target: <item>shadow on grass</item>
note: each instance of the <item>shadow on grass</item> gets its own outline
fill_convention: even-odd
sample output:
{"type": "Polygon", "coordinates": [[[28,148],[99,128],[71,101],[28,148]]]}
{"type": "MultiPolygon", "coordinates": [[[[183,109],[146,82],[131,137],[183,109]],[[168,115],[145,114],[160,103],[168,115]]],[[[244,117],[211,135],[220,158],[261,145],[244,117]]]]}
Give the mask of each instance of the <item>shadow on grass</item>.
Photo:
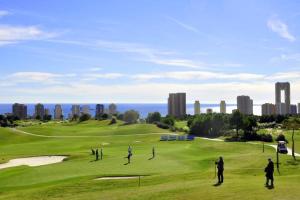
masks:
{"type": "Polygon", "coordinates": [[[288,160],[287,163],[287,165],[292,165],[296,166],[300,165],[300,160],[288,160]]]}
{"type": "Polygon", "coordinates": [[[222,183],[218,183],[220,182],[213,184],[214,187],[218,187],[222,185],[222,183]]]}
{"type": "Polygon", "coordinates": [[[274,186],[265,186],[266,188],[270,190],[274,189],[274,186]]]}

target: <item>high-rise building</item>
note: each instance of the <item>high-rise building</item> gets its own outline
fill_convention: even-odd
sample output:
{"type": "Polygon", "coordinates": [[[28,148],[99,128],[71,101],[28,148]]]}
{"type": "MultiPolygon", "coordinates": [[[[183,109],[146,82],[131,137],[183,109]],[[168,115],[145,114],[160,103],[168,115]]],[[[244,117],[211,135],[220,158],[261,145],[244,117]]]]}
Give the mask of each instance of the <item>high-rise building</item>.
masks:
{"type": "Polygon", "coordinates": [[[226,114],[226,103],[223,99],[220,103],[220,113],[226,114]]]}
{"type": "Polygon", "coordinates": [[[81,112],[82,114],[86,114],[90,115],[90,109],[89,105],[83,105],[81,108],[81,112]]]}
{"type": "Polygon", "coordinates": [[[71,112],[71,117],[74,117],[76,115],[78,118],[80,115],[80,105],[72,105],[71,112]]]}
{"type": "Polygon", "coordinates": [[[49,109],[47,107],[44,111],[44,115],[48,115],[47,116],[51,114],[49,109]]]}
{"type": "Polygon", "coordinates": [[[54,119],[58,120],[62,120],[63,116],[62,110],[62,106],[60,104],[56,104],[55,106],[54,113],[54,119]]]}
{"type": "Polygon", "coordinates": [[[35,112],[34,117],[37,118],[43,119],[43,118],[45,114],[45,112],[44,105],[39,103],[35,105],[35,112]]]}
{"type": "Polygon", "coordinates": [[[100,118],[103,113],[104,115],[104,105],[102,104],[98,104],[97,103],[96,108],[95,118],[98,119],[100,118]]]}
{"type": "Polygon", "coordinates": [[[262,111],[262,115],[275,115],[276,113],[276,106],[273,104],[269,103],[265,103],[264,105],[263,103],[261,107],[262,111]]]}
{"type": "Polygon", "coordinates": [[[112,115],[117,114],[117,108],[116,104],[112,103],[113,104],[110,104],[108,109],[108,113],[112,115]]]}
{"type": "Polygon", "coordinates": [[[298,103],[298,114],[300,114],[300,103],[298,103]]]}
{"type": "Polygon", "coordinates": [[[194,104],[194,115],[199,115],[201,113],[200,108],[200,104],[199,100],[196,100],[194,104]]]}
{"type": "Polygon", "coordinates": [[[213,112],[214,111],[210,108],[207,108],[206,113],[208,114],[212,114],[213,112]]]}
{"type": "Polygon", "coordinates": [[[22,120],[27,118],[27,105],[23,104],[21,104],[15,103],[14,105],[13,103],[12,110],[13,116],[15,116],[22,120]]]}
{"type": "Polygon", "coordinates": [[[253,113],[253,100],[248,96],[241,95],[243,96],[238,96],[237,99],[237,109],[242,113],[248,115],[252,115],[253,113]]]}
{"type": "Polygon", "coordinates": [[[169,94],[168,103],[168,115],[180,118],[186,115],[186,93],[171,93],[169,94]]]}
{"type": "Polygon", "coordinates": [[[297,114],[297,105],[292,105],[294,104],[290,105],[290,114],[295,115],[297,114]]]}
{"type": "Polygon", "coordinates": [[[275,100],[276,110],[276,114],[280,114],[282,115],[289,114],[290,112],[290,83],[288,82],[277,82],[275,85],[275,100]],[[282,97],[281,92],[284,91],[284,104],[282,104],[282,97]]]}

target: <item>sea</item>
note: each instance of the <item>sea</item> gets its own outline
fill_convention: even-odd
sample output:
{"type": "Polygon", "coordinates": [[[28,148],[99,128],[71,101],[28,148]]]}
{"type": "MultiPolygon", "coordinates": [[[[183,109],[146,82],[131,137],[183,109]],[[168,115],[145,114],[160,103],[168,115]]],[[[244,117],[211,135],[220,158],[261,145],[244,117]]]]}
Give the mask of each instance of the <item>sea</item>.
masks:
{"type": "MultiPolygon", "coordinates": [[[[131,109],[138,111],[141,117],[142,118],[146,118],[149,112],[160,112],[162,116],[163,116],[167,115],[168,105],[164,103],[117,103],[117,111],[121,113],[131,109]]],[[[213,112],[219,112],[219,104],[201,104],[201,113],[206,113],[206,109],[209,108],[213,109],[213,112]]],[[[12,104],[0,104],[0,114],[11,113],[12,113],[12,104]]],[[[72,104],[62,104],[63,116],[66,118],[69,114],[71,112],[71,108],[72,104]]],[[[27,111],[29,116],[32,116],[34,113],[34,108],[35,104],[27,104],[27,111]]],[[[52,103],[54,104],[44,104],[44,108],[50,109],[49,110],[52,116],[53,116],[54,112],[54,109],[56,104],[52,103]]],[[[90,113],[93,117],[95,114],[95,110],[96,104],[77,104],[80,105],[88,105],[90,108],[90,113]]],[[[226,109],[227,113],[232,113],[232,109],[236,109],[236,104],[227,104],[226,109]]],[[[187,104],[187,113],[190,114],[194,114],[194,105],[192,104],[187,104]]],[[[261,115],[261,109],[260,105],[254,105],[254,114],[257,115],[261,115]]],[[[109,104],[103,104],[105,108],[106,109],[107,109],[109,104]]]]}

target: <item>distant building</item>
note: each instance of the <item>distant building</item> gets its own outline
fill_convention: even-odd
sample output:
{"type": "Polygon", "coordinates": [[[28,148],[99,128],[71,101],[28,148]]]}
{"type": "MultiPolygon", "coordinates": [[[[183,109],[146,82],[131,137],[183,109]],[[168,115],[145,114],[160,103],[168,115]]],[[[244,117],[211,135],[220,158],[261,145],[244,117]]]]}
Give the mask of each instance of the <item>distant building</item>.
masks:
{"type": "Polygon", "coordinates": [[[207,108],[206,113],[208,114],[212,114],[213,112],[214,111],[210,108],[207,108]]]}
{"type": "Polygon", "coordinates": [[[110,104],[108,109],[108,113],[112,115],[117,114],[117,108],[116,104],[112,103],[113,104],[110,104]]]}
{"type": "Polygon", "coordinates": [[[297,114],[297,105],[292,105],[294,104],[290,105],[290,114],[295,115],[297,114]]]}
{"type": "Polygon", "coordinates": [[[35,105],[35,112],[34,117],[37,118],[43,119],[43,118],[45,114],[45,112],[44,105],[39,103],[35,105]]]}
{"type": "Polygon", "coordinates": [[[263,103],[261,107],[262,111],[262,115],[275,115],[276,113],[276,106],[273,104],[269,103],[265,103],[264,105],[263,103]]]}
{"type": "Polygon", "coordinates": [[[81,108],[81,114],[86,114],[90,115],[90,109],[89,105],[83,105],[81,108]]]}
{"type": "Polygon", "coordinates": [[[197,99],[197,101],[195,101],[194,106],[194,115],[199,115],[201,113],[200,108],[200,103],[197,99]]]}
{"type": "Polygon", "coordinates": [[[298,114],[300,114],[300,103],[298,103],[298,114]]]}
{"type": "Polygon", "coordinates": [[[95,118],[98,119],[100,118],[103,113],[104,115],[104,105],[102,104],[97,104],[96,107],[95,118]]]}
{"type": "Polygon", "coordinates": [[[168,115],[173,116],[179,118],[180,118],[186,115],[186,93],[171,93],[169,94],[168,103],[168,115]]]}
{"type": "Polygon", "coordinates": [[[276,110],[276,114],[282,114],[280,115],[290,114],[290,83],[288,82],[277,82],[275,85],[275,100],[276,110]],[[282,97],[281,92],[284,91],[284,104],[282,101],[282,97]]]}
{"type": "MultiPolygon", "coordinates": [[[[71,110],[71,118],[75,116],[75,114],[78,118],[80,115],[80,105],[72,105],[71,110]]],[[[69,117],[70,119],[70,116],[69,117]]]]}
{"type": "Polygon", "coordinates": [[[237,109],[242,113],[248,115],[252,115],[253,113],[253,100],[248,96],[241,95],[243,96],[238,96],[237,99],[237,109]]]}
{"type": "Polygon", "coordinates": [[[15,116],[22,120],[27,118],[27,105],[23,104],[20,104],[17,103],[13,104],[12,108],[13,116],[15,116]]]}
{"type": "Polygon", "coordinates": [[[51,115],[50,110],[46,108],[44,111],[44,115],[48,115],[46,116],[51,115]]]}
{"type": "Polygon", "coordinates": [[[220,103],[220,113],[226,114],[226,103],[223,99],[220,103]]]}
{"type": "Polygon", "coordinates": [[[55,106],[54,113],[54,119],[58,120],[62,120],[63,116],[62,110],[62,106],[60,104],[56,104],[55,106]]]}

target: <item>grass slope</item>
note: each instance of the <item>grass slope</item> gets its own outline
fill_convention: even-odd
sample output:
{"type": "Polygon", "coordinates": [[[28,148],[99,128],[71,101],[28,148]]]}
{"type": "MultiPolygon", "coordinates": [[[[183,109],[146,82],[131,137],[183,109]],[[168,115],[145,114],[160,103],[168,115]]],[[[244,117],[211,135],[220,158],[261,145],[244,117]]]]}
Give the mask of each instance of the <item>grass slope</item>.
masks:
{"type": "Polygon", "coordinates": [[[264,154],[260,145],[241,143],[227,143],[197,139],[192,142],[159,142],[160,135],[141,135],[147,133],[159,133],[165,131],[150,125],[142,124],[123,126],[121,124],[109,125],[105,122],[90,121],[82,124],[61,124],[53,123],[23,127],[22,130],[38,134],[51,135],[104,135],[108,137],[90,138],[41,138],[18,133],[8,129],[0,128],[0,158],[2,162],[19,157],[43,155],[70,155],[69,159],[62,163],[36,167],[21,166],[0,171],[0,199],[10,200],[57,199],[150,199],[259,199],[289,199],[294,200],[299,199],[300,175],[299,161],[292,161],[291,156],[281,155],[281,175],[275,172],[275,190],[269,190],[263,187],[265,180],[263,170],[266,164],[266,159],[270,156],[275,157],[274,149],[267,146],[264,154]],[[218,187],[214,187],[214,161],[221,154],[225,160],[225,183],[218,187]],[[135,175],[145,175],[141,181],[141,187],[138,187],[137,179],[96,181],[95,178],[103,176],[121,176],[135,175]],[[90,155],[90,147],[95,148],[104,147],[104,160],[95,162],[94,157],[90,155]],[[124,166],[128,145],[132,145],[134,153],[132,163],[124,166]],[[155,146],[157,155],[155,159],[150,160],[152,146],[155,146]],[[127,135],[125,138],[117,135],[127,135]]]}

